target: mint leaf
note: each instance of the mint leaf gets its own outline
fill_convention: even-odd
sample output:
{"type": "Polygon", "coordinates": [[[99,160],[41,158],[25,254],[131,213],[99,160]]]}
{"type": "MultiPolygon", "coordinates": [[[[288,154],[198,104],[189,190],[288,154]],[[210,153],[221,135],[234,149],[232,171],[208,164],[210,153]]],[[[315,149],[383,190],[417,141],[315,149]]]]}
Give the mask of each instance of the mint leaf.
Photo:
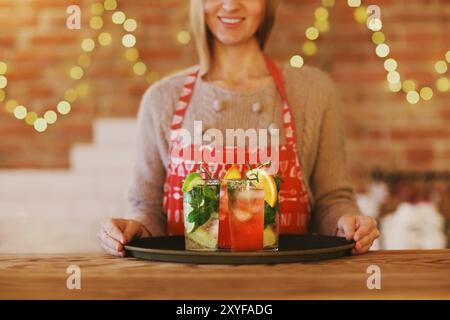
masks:
{"type": "Polygon", "coordinates": [[[187,201],[192,209],[188,214],[187,218],[186,218],[189,223],[194,223],[194,227],[191,232],[193,232],[199,227],[203,225],[210,220],[212,214],[218,212],[219,200],[219,186],[208,186],[204,185],[194,187],[191,191],[187,192],[184,201],[187,201]]]}

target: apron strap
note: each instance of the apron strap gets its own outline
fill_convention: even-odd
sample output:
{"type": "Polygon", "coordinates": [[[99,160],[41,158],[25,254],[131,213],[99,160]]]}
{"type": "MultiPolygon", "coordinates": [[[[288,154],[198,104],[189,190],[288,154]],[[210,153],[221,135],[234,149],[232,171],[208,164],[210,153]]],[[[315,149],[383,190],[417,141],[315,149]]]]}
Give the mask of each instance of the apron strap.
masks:
{"type": "Polygon", "coordinates": [[[285,132],[285,136],[286,144],[294,146],[294,150],[297,150],[297,141],[296,128],[294,122],[293,124],[294,119],[291,106],[288,99],[284,79],[282,73],[276,64],[266,55],[265,57],[266,64],[271,74],[283,102],[283,119],[285,132]]]}
{"type": "Polygon", "coordinates": [[[182,128],[183,123],[186,112],[190,101],[193,94],[194,87],[199,74],[199,68],[197,68],[189,74],[185,83],[182,90],[181,94],[177,103],[171,125],[171,141],[175,140],[177,135],[177,131],[182,128]]]}
{"type": "Polygon", "coordinates": [[[268,67],[269,71],[271,74],[276,86],[279,93],[282,98],[283,102],[287,102],[287,96],[285,88],[284,80],[283,76],[281,72],[275,63],[266,55],[264,55],[267,67],[268,67]]]}

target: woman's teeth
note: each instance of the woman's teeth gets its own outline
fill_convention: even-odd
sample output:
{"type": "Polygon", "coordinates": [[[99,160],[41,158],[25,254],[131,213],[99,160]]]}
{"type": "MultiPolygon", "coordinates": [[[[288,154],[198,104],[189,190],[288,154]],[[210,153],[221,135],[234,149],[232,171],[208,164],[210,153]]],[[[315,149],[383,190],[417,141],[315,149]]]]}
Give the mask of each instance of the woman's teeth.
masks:
{"type": "Polygon", "coordinates": [[[226,18],[220,17],[220,20],[224,23],[231,24],[235,24],[239,23],[244,20],[241,18],[226,18]]]}

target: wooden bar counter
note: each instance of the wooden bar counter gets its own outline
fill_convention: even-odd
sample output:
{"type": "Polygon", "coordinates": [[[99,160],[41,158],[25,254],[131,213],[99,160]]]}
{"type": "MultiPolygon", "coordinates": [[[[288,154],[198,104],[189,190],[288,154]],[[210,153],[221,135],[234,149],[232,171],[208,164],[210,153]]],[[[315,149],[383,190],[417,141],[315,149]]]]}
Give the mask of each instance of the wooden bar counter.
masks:
{"type": "Polygon", "coordinates": [[[269,265],[195,265],[154,262],[127,258],[116,258],[100,254],[48,256],[28,256],[0,255],[0,299],[450,299],[450,250],[428,250],[424,251],[376,251],[360,256],[350,256],[338,259],[304,263],[269,265]],[[69,265],[78,265],[81,271],[81,289],[68,290],[65,284],[69,275],[66,271],[69,265]],[[372,265],[379,266],[381,273],[381,289],[368,290],[367,279],[371,276],[367,268],[372,265]]]}

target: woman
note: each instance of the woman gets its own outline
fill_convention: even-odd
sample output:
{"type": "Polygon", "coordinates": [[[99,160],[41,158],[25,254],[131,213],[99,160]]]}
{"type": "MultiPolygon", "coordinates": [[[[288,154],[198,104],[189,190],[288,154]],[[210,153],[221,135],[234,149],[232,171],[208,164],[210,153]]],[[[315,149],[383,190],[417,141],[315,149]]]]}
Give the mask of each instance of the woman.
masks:
{"type": "Polygon", "coordinates": [[[138,117],[138,155],[133,182],[129,193],[130,209],[125,219],[113,219],[104,223],[99,233],[102,246],[109,254],[124,257],[123,245],[134,238],[182,233],[182,219],[180,189],[182,180],[193,168],[178,159],[170,152],[177,144],[176,135],[182,128],[192,133],[194,120],[201,120],[206,127],[219,129],[223,132],[228,128],[279,129],[282,148],[279,157],[285,165],[284,171],[295,174],[282,176],[284,182],[281,188],[282,198],[280,204],[282,218],[281,233],[305,233],[309,230],[322,234],[342,236],[357,241],[352,254],[365,253],[379,234],[375,220],[359,214],[345,167],[344,140],[336,90],[330,78],[318,70],[310,67],[294,69],[287,65],[280,67],[264,55],[263,50],[274,23],[278,0],[191,0],[191,17],[201,65],[169,77],[152,86],[144,95],[138,117]]]}

